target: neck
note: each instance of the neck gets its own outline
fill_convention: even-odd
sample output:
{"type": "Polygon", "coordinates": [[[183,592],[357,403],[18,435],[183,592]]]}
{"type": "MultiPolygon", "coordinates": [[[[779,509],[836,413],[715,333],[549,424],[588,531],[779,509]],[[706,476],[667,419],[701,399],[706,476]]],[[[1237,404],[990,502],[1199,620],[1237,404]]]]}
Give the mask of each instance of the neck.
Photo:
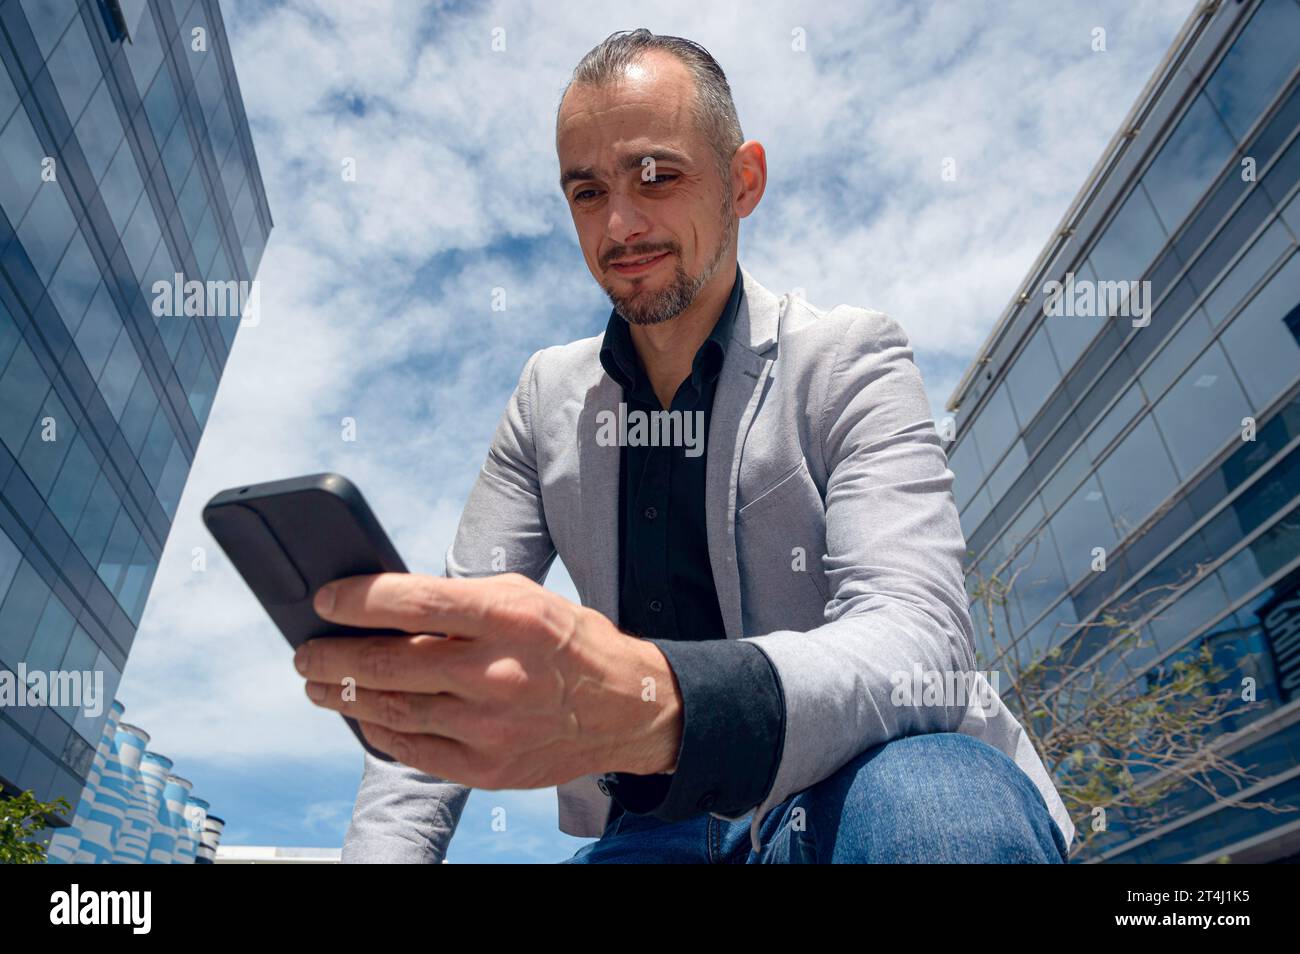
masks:
{"type": "Polygon", "coordinates": [[[651,325],[630,325],[630,331],[633,344],[662,407],[668,408],[681,382],[690,375],[695,354],[712,332],[728,301],[737,274],[736,261],[731,257],[729,264],[724,263],[687,309],[672,319],[651,325]]]}

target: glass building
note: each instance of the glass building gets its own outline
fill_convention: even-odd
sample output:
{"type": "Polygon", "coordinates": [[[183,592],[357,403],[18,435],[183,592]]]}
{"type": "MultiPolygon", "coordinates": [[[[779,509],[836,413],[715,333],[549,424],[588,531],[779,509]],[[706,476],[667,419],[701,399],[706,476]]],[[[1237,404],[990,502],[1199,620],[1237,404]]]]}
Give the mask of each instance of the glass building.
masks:
{"type": "Polygon", "coordinates": [[[1158,806],[1168,816],[1153,828],[1116,810],[1088,856],[1109,862],[1274,861],[1300,854],[1300,816],[1233,806],[1244,797],[1300,808],[1300,253],[1300,140],[1300,7],[1295,0],[1198,4],[947,405],[957,424],[948,452],[968,550],[967,583],[1019,575],[993,621],[980,600],[971,607],[982,660],[1007,647],[1024,660],[1057,647],[1081,669],[1134,692],[1167,681],[1174,665],[1207,647],[1235,700],[1204,740],[1256,777],[1244,790],[1215,775],[1215,795],[1184,783],[1158,806]],[[1143,641],[1128,654],[1107,645],[1117,630],[1093,624],[1106,614],[1135,627],[1143,641]],[[1257,702],[1240,699],[1246,678],[1254,680],[1257,702]]]}
{"type": "Polygon", "coordinates": [[[0,670],[104,672],[100,712],[93,719],[80,706],[10,705],[0,707],[0,778],[6,794],[31,789],[41,801],[63,796],[75,805],[85,783],[241,315],[157,316],[158,282],[252,282],[272,224],[217,0],[0,0],[0,670]]]}

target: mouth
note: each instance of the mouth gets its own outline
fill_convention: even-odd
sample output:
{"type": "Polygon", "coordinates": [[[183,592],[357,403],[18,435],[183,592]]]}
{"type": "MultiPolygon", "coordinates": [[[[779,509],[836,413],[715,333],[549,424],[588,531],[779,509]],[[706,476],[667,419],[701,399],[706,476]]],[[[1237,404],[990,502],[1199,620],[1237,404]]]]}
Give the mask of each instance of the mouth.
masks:
{"type": "Polygon", "coordinates": [[[656,255],[644,256],[639,259],[628,259],[621,262],[612,262],[610,268],[618,274],[628,276],[639,275],[647,272],[654,268],[661,262],[667,259],[671,253],[666,251],[656,255]]]}

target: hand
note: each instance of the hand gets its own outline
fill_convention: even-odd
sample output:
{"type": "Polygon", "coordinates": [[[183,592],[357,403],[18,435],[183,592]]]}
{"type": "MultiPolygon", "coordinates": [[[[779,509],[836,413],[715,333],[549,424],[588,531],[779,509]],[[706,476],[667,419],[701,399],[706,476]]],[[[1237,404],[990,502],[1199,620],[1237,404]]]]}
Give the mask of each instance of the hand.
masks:
{"type": "Polygon", "coordinates": [[[538,788],[562,783],[583,775],[618,771],[643,774],[674,771],[681,740],[681,704],[675,680],[663,654],[652,643],[624,634],[602,614],[573,603],[516,573],[472,579],[386,573],[342,579],[321,588],[314,599],[315,610],[323,619],[343,625],[403,631],[411,636],[320,637],[301,645],[294,658],[312,702],[357,719],[368,742],[403,763],[440,778],[483,789],[538,788]]]}

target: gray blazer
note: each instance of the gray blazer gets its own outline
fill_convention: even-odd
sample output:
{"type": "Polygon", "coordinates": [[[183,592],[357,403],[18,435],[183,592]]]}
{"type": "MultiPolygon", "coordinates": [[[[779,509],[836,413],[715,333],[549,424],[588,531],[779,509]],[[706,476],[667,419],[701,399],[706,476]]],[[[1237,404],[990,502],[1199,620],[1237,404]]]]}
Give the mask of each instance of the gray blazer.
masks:
{"type": "MultiPolygon", "coordinates": [[[[952,479],[908,340],[897,322],[877,311],[843,305],[824,311],[797,297],[773,295],[742,268],[744,295],[720,375],[707,443],[706,498],[709,556],[728,639],[751,639],[768,656],[780,681],[786,712],[786,736],[771,792],[752,814],[751,839],[757,850],[760,821],[773,806],[826,778],[863,750],[896,737],[935,731],[967,732],[1006,753],[1033,781],[1069,845],[1075,831],[1055,787],[1022,727],[1007,709],[984,698],[942,699],[938,705],[897,705],[896,686],[921,671],[974,673],[973,636],[961,567],[966,546],[951,492],[952,479]]],[[[596,442],[599,411],[615,411],[623,393],[598,361],[602,335],[540,350],[527,361],[498,427],[446,558],[447,576],[486,576],[505,568],[542,582],[558,552],[583,602],[618,623],[618,447],[596,442]]],[[[342,856],[343,862],[440,862],[468,797],[469,788],[368,756],[342,856]]],[[[612,804],[592,774],[558,785],[559,829],[573,836],[599,837],[612,804]]]]}

